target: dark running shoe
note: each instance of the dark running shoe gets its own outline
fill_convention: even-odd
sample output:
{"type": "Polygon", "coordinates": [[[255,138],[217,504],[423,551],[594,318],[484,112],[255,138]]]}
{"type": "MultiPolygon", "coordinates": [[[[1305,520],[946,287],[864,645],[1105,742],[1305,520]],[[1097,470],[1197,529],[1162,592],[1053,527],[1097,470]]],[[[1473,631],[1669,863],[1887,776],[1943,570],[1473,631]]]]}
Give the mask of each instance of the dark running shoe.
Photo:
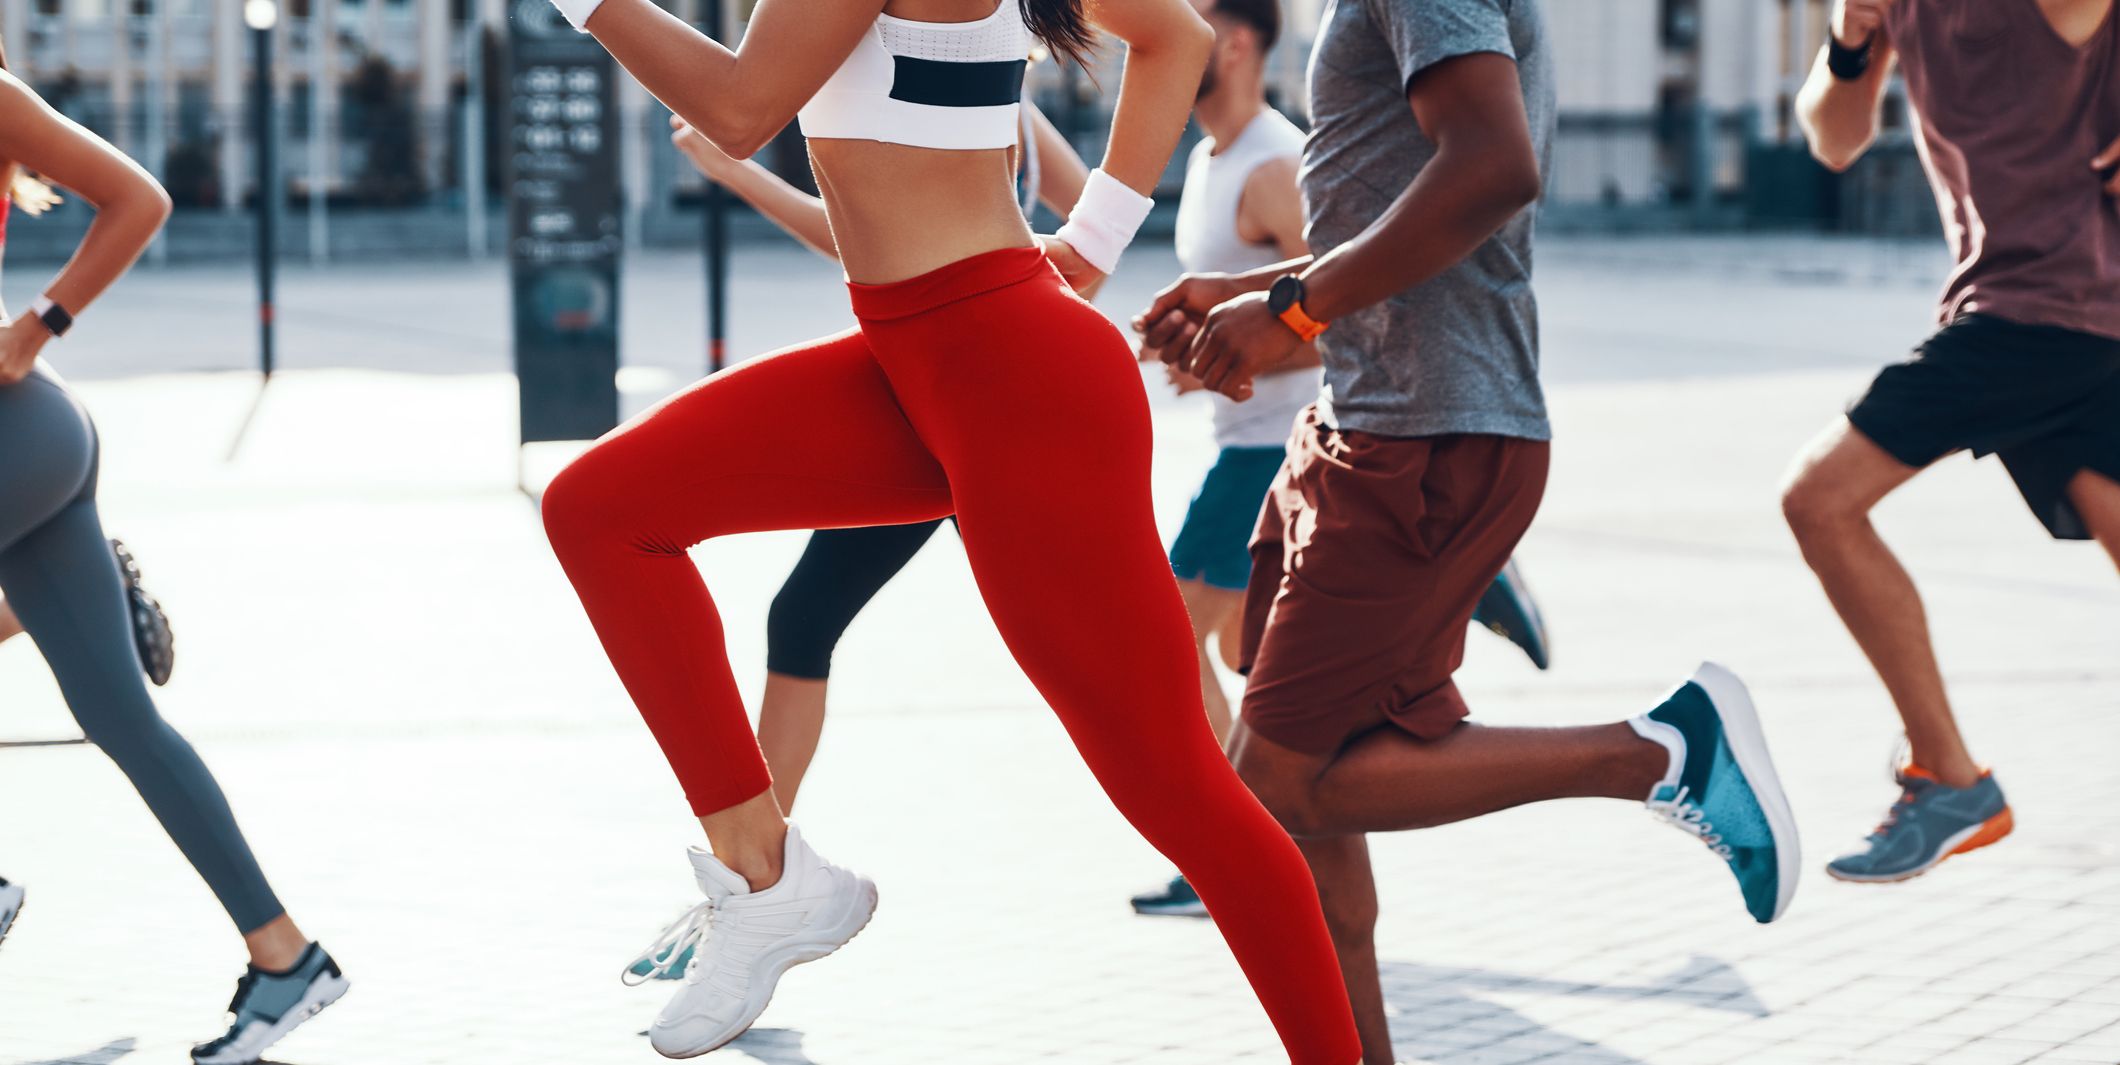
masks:
{"type": "Polygon", "coordinates": [[[4,942],[10,929],[22,910],[25,900],[24,889],[19,885],[12,884],[0,877],[0,942],[4,942]]]}
{"type": "Polygon", "coordinates": [[[1541,614],[1526,585],[1516,561],[1512,558],[1483,595],[1475,610],[1473,622],[1491,630],[1521,648],[1538,670],[1547,670],[1550,665],[1549,641],[1541,614]]]}
{"type": "Polygon", "coordinates": [[[251,965],[241,979],[229,1009],[233,1017],[230,1029],[221,1038],[193,1047],[192,1058],[197,1065],[254,1065],[269,1048],[293,1030],[344,995],[350,986],[336,963],[319,944],[311,942],[293,967],[283,972],[268,972],[251,965]]]}
{"type": "Polygon", "coordinates": [[[1151,916],[1209,917],[1206,906],[1183,875],[1174,878],[1162,889],[1133,897],[1131,903],[1136,913],[1151,916]]]}
{"type": "Polygon", "coordinates": [[[126,583],[131,618],[138,654],[144,671],[156,686],[166,685],[171,675],[174,662],[174,642],[170,622],[158,600],[144,589],[139,564],[122,541],[111,539],[111,548],[126,583]]]}

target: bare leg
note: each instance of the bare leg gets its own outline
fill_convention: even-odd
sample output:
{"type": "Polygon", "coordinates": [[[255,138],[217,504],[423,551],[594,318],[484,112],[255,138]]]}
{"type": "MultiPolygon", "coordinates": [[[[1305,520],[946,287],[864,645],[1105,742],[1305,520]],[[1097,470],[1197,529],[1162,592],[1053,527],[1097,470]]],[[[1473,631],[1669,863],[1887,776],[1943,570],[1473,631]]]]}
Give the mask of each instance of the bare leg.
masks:
{"type": "Polygon", "coordinates": [[[1218,742],[1227,744],[1231,723],[1231,709],[1213,664],[1211,647],[1220,632],[1231,628],[1241,605],[1242,593],[1214,587],[1199,579],[1178,580],[1178,586],[1190,619],[1198,656],[1201,688],[1208,718],[1218,742]]]}
{"type": "Polygon", "coordinates": [[[761,891],[777,883],[782,873],[787,823],[773,791],[768,790],[741,804],[699,817],[699,821],[706,833],[714,856],[724,865],[745,878],[753,891],[761,891]]]}
{"type": "Polygon", "coordinates": [[[282,972],[293,968],[310,941],[288,915],[283,915],[243,936],[251,963],[261,969],[274,972],[282,972]]]}
{"type": "Polygon", "coordinates": [[[758,740],[773,777],[773,793],[783,811],[792,811],[798,789],[819,746],[826,712],[827,680],[800,678],[768,671],[760,705],[758,740]]]}
{"type": "Polygon", "coordinates": [[[1319,890],[1321,903],[1352,1004],[1363,1051],[1363,1065],[1393,1065],[1394,1057],[1380,981],[1374,934],[1379,906],[1366,838],[1360,834],[1298,840],[1298,845],[1311,869],[1319,890]]]}
{"type": "Polygon", "coordinates": [[[1464,724],[1440,740],[1424,741],[1388,725],[1365,733],[1335,755],[1321,757],[1298,752],[1262,737],[1240,722],[1231,748],[1239,773],[1283,824],[1298,839],[1435,827],[1534,802],[1565,798],[1598,797],[1643,801],[1669,768],[1669,751],[1623,723],[1577,728],[1505,728],[1464,724]]]}
{"type": "Polygon", "coordinates": [[[1868,516],[1878,501],[1920,472],[1900,462],[1843,420],[1828,428],[1801,456],[1783,492],[1783,511],[1807,562],[1818,577],[1830,601],[1883,681],[1904,723],[1915,763],[1952,788],[1970,787],[1981,775],[1957,727],[1931,641],[1924,608],[1912,579],[1875,530],[1868,516]]]}
{"type": "Polygon", "coordinates": [[[12,607],[8,605],[4,599],[0,599],[0,644],[21,634],[24,630],[12,607]]]}
{"type": "Polygon", "coordinates": [[[2083,469],[2072,480],[2068,489],[2070,498],[2097,540],[2113,558],[2116,567],[2120,567],[2120,484],[2093,471],[2083,469]]]}

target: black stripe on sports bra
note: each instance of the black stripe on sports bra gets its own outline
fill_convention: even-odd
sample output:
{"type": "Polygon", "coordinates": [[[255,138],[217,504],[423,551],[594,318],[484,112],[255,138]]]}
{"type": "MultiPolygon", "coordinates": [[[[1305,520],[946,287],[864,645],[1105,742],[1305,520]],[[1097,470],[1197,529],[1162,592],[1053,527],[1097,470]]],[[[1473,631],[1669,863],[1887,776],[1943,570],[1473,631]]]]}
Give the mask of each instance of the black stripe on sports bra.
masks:
{"type": "Polygon", "coordinates": [[[895,70],[890,97],[901,101],[945,107],[979,107],[1019,103],[1027,61],[952,62],[930,60],[901,55],[894,56],[895,70]]]}

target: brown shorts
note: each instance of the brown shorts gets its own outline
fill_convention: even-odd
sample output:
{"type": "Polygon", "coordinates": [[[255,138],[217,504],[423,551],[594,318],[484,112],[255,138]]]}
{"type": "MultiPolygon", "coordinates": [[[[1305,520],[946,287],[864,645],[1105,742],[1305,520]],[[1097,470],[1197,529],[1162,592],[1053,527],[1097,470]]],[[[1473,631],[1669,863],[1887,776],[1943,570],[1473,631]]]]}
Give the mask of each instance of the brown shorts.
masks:
{"type": "Polygon", "coordinates": [[[1241,712],[1246,725],[1268,740],[1304,753],[1330,755],[1355,736],[1387,723],[1423,738],[1440,738],[1469,713],[1451,678],[1463,657],[1468,625],[1481,595],[1501,571],[1530,524],[1545,490],[1550,449],[1547,442],[1491,435],[1398,438],[1324,428],[1313,407],[1298,420],[1287,459],[1266,502],[1251,546],[1253,565],[1243,616],[1242,669],[1249,677],[1241,712]]]}

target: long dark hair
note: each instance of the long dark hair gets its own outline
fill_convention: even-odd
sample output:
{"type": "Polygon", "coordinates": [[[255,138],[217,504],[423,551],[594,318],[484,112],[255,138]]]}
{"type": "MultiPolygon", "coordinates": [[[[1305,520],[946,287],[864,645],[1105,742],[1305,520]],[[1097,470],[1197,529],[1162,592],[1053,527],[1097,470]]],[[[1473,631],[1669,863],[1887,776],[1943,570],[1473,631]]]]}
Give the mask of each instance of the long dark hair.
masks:
{"type": "Polygon", "coordinates": [[[1095,47],[1096,33],[1084,15],[1082,0],[1019,0],[1024,23],[1031,33],[1046,44],[1057,55],[1065,56],[1079,65],[1085,65],[1095,47]]]}
{"type": "MultiPolygon", "coordinates": [[[[20,203],[27,213],[40,214],[56,201],[56,194],[49,184],[28,174],[15,161],[0,161],[0,197],[9,197],[20,203]]],[[[0,70],[7,70],[4,38],[0,38],[0,70]]]]}

